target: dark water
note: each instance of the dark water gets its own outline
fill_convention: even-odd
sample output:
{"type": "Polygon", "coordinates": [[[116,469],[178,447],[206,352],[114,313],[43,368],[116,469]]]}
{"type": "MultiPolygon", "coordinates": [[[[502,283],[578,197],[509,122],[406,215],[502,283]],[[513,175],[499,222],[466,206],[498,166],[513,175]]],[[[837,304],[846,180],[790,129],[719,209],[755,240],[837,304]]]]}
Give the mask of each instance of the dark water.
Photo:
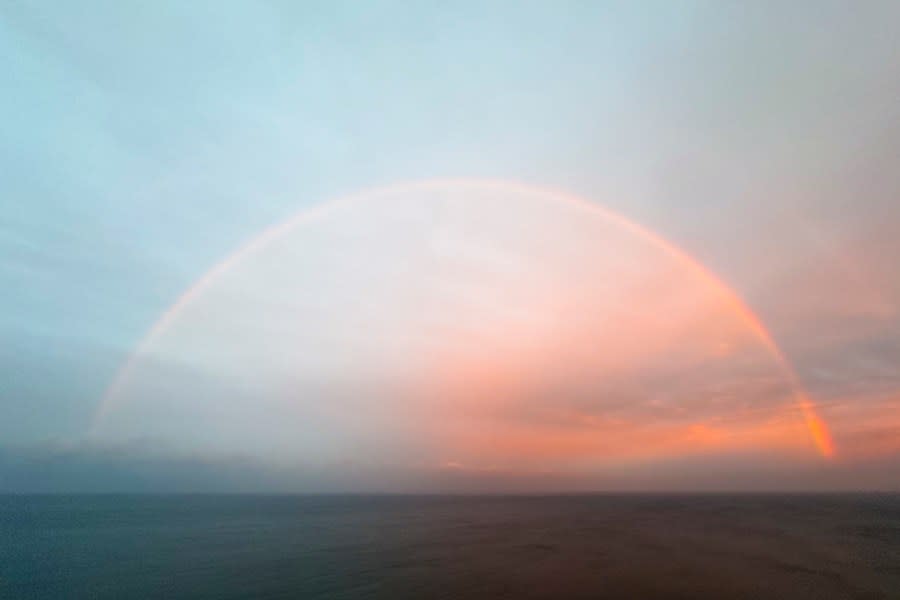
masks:
{"type": "Polygon", "coordinates": [[[0,496],[0,597],[7,598],[580,598],[900,598],[900,496],[615,496],[551,497],[43,496],[0,496]]]}

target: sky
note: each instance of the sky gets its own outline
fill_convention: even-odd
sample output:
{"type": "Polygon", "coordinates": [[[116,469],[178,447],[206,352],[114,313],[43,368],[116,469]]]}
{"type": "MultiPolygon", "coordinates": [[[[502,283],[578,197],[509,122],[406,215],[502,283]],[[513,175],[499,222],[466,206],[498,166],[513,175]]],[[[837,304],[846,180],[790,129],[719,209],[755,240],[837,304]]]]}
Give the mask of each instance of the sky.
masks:
{"type": "Polygon", "coordinates": [[[0,384],[0,491],[319,491],[812,490],[900,489],[900,45],[896,2],[665,2],[427,2],[7,3],[0,7],[0,384]]]}

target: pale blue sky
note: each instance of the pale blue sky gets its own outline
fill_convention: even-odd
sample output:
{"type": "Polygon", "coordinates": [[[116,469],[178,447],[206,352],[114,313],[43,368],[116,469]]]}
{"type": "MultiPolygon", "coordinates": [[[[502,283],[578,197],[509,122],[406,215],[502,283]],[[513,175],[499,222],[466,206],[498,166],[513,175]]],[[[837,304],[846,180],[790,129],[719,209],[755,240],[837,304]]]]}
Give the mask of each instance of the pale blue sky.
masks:
{"type": "Polygon", "coordinates": [[[12,2],[0,6],[0,440],[5,447],[76,441],[83,435],[106,386],[147,329],[184,289],[241,242],[298,210],[356,190],[412,179],[461,176],[511,179],[569,190],[617,211],[680,244],[734,287],[766,321],[812,390],[825,398],[895,394],[900,383],[900,333],[897,318],[900,284],[894,251],[899,252],[900,54],[898,5],[890,2],[728,3],[706,2],[371,2],[153,2],[12,2]]]}

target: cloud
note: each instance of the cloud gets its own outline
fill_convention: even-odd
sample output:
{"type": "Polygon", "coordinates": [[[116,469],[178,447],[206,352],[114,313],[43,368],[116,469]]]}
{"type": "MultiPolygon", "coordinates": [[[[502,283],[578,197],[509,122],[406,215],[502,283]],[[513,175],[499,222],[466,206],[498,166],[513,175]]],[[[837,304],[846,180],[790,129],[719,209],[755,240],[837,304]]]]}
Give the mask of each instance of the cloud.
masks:
{"type": "MultiPolygon", "coordinates": [[[[70,435],[85,428],[117,366],[150,325],[195,278],[254,233],[302,208],[376,184],[458,174],[520,179],[572,190],[673,239],[740,292],[769,328],[824,412],[847,459],[891,457],[900,366],[900,247],[898,69],[893,4],[803,6],[723,5],[605,7],[601,4],[443,7],[268,6],[154,8],[152,19],[123,4],[99,11],[18,3],[0,7],[0,54],[7,57],[1,77],[0,196],[11,203],[0,215],[0,435],[6,442],[70,435]]],[[[142,357],[143,382],[110,437],[122,440],[123,463],[107,448],[12,453],[8,473],[19,482],[30,466],[64,487],[107,477],[128,486],[196,482],[253,481],[230,471],[223,449],[240,448],[249,455],[328,460],[364,480],[358,456],[393,461],[401,483],[415,467],[407,459],[458,465],[457,476],[486,469],[521,483],[521,465],[554,454],[561,462],[591,457],[733,452],[803,443],[779,370],[743,368],[746,344],[728,311],[712,310],[702,288],[682,286],[684,272],[663,269],[643,285],[627,285],[615,268],[623,247],[610,234],[579,236],[579,218],[523,260],[502,250],[495,239],[471,239],[441,230],[430,240],[444,267],[411,267],[429,245],[403,248],[404,232],[428,233],[434,214],[396,226],[348,265],[329,242],[294,246],[317,274],[304,278],[294,261],[265,260],[215,302],[160,353],[142,357]],[[432,375],[429,398],[452,389],[432,412],[403,406],[410,394],[394,387],[403,370],[432,375]],[[524,286],[519,275],[540,264],[542,253],[554,255],[558,275],[524,286]],[[414,288],[405,305],[386,310],[406,276],[414,288]],[[160,454],[127,448],[143,435],[153,435],[160,454]],[[421,287],[441,290],[431,312],[422,309],[421,287]],[[349,294],[339,289],[366,268],[370,277],[349,294]],[[581,252],[578,238],[607,243],[604,251],[581,252]],[[492,294],[479,293],[479,284],[500,272],[492,294]],[[546,358],[546,344],[566,345],[566,352],[546,358]],[[269,386],[269,370],[289,374],[269,386]]],[[[278,488],[280,476],[340,487],[334,474],[283,473],[245,458],[234,462],[278,488]]],[[[552,230],[553,219],[526,219],[526,209],[503,211],[499,224],[552,230]]]]}

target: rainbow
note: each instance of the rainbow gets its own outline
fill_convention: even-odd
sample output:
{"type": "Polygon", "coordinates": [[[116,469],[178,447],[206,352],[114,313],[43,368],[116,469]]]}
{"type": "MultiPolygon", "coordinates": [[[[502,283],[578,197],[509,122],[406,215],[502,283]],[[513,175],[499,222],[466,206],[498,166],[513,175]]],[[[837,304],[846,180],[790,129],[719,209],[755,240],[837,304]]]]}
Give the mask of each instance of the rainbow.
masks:
{"type": "Polygon", "coordinates": [[[121,400],[121,392],[128,382],[139,360],[173,324],[185,308],[197,299],[218,279],[235,266],[301,225],[307,224],[335,210],[364,201],[370,202],[399,193],[434,191],[449,187],[487,189],[543,196],[565,203],[600,217],[649,242],[665,252],[694,274],[725,301],[734,313],[755,335],[779,365],[791,386],[794,400],[816,447],[822,456],[829,458],[835,455],[836,449],[825,421],[819,416],[815,403],[804,390],[797,374],[762,322],[737,294],[705,267],[682,250],[658,235],[620,215],[579,197],[551,189],[499,180],[461,179],[434,179],[395,185],[353,194],[303,210],[285,220],[266,229],[217,263],[187,289],[158,319],[140,341],[119,370],[105,392],[94,414],[92,431],[98,429],[121,400]]]}

